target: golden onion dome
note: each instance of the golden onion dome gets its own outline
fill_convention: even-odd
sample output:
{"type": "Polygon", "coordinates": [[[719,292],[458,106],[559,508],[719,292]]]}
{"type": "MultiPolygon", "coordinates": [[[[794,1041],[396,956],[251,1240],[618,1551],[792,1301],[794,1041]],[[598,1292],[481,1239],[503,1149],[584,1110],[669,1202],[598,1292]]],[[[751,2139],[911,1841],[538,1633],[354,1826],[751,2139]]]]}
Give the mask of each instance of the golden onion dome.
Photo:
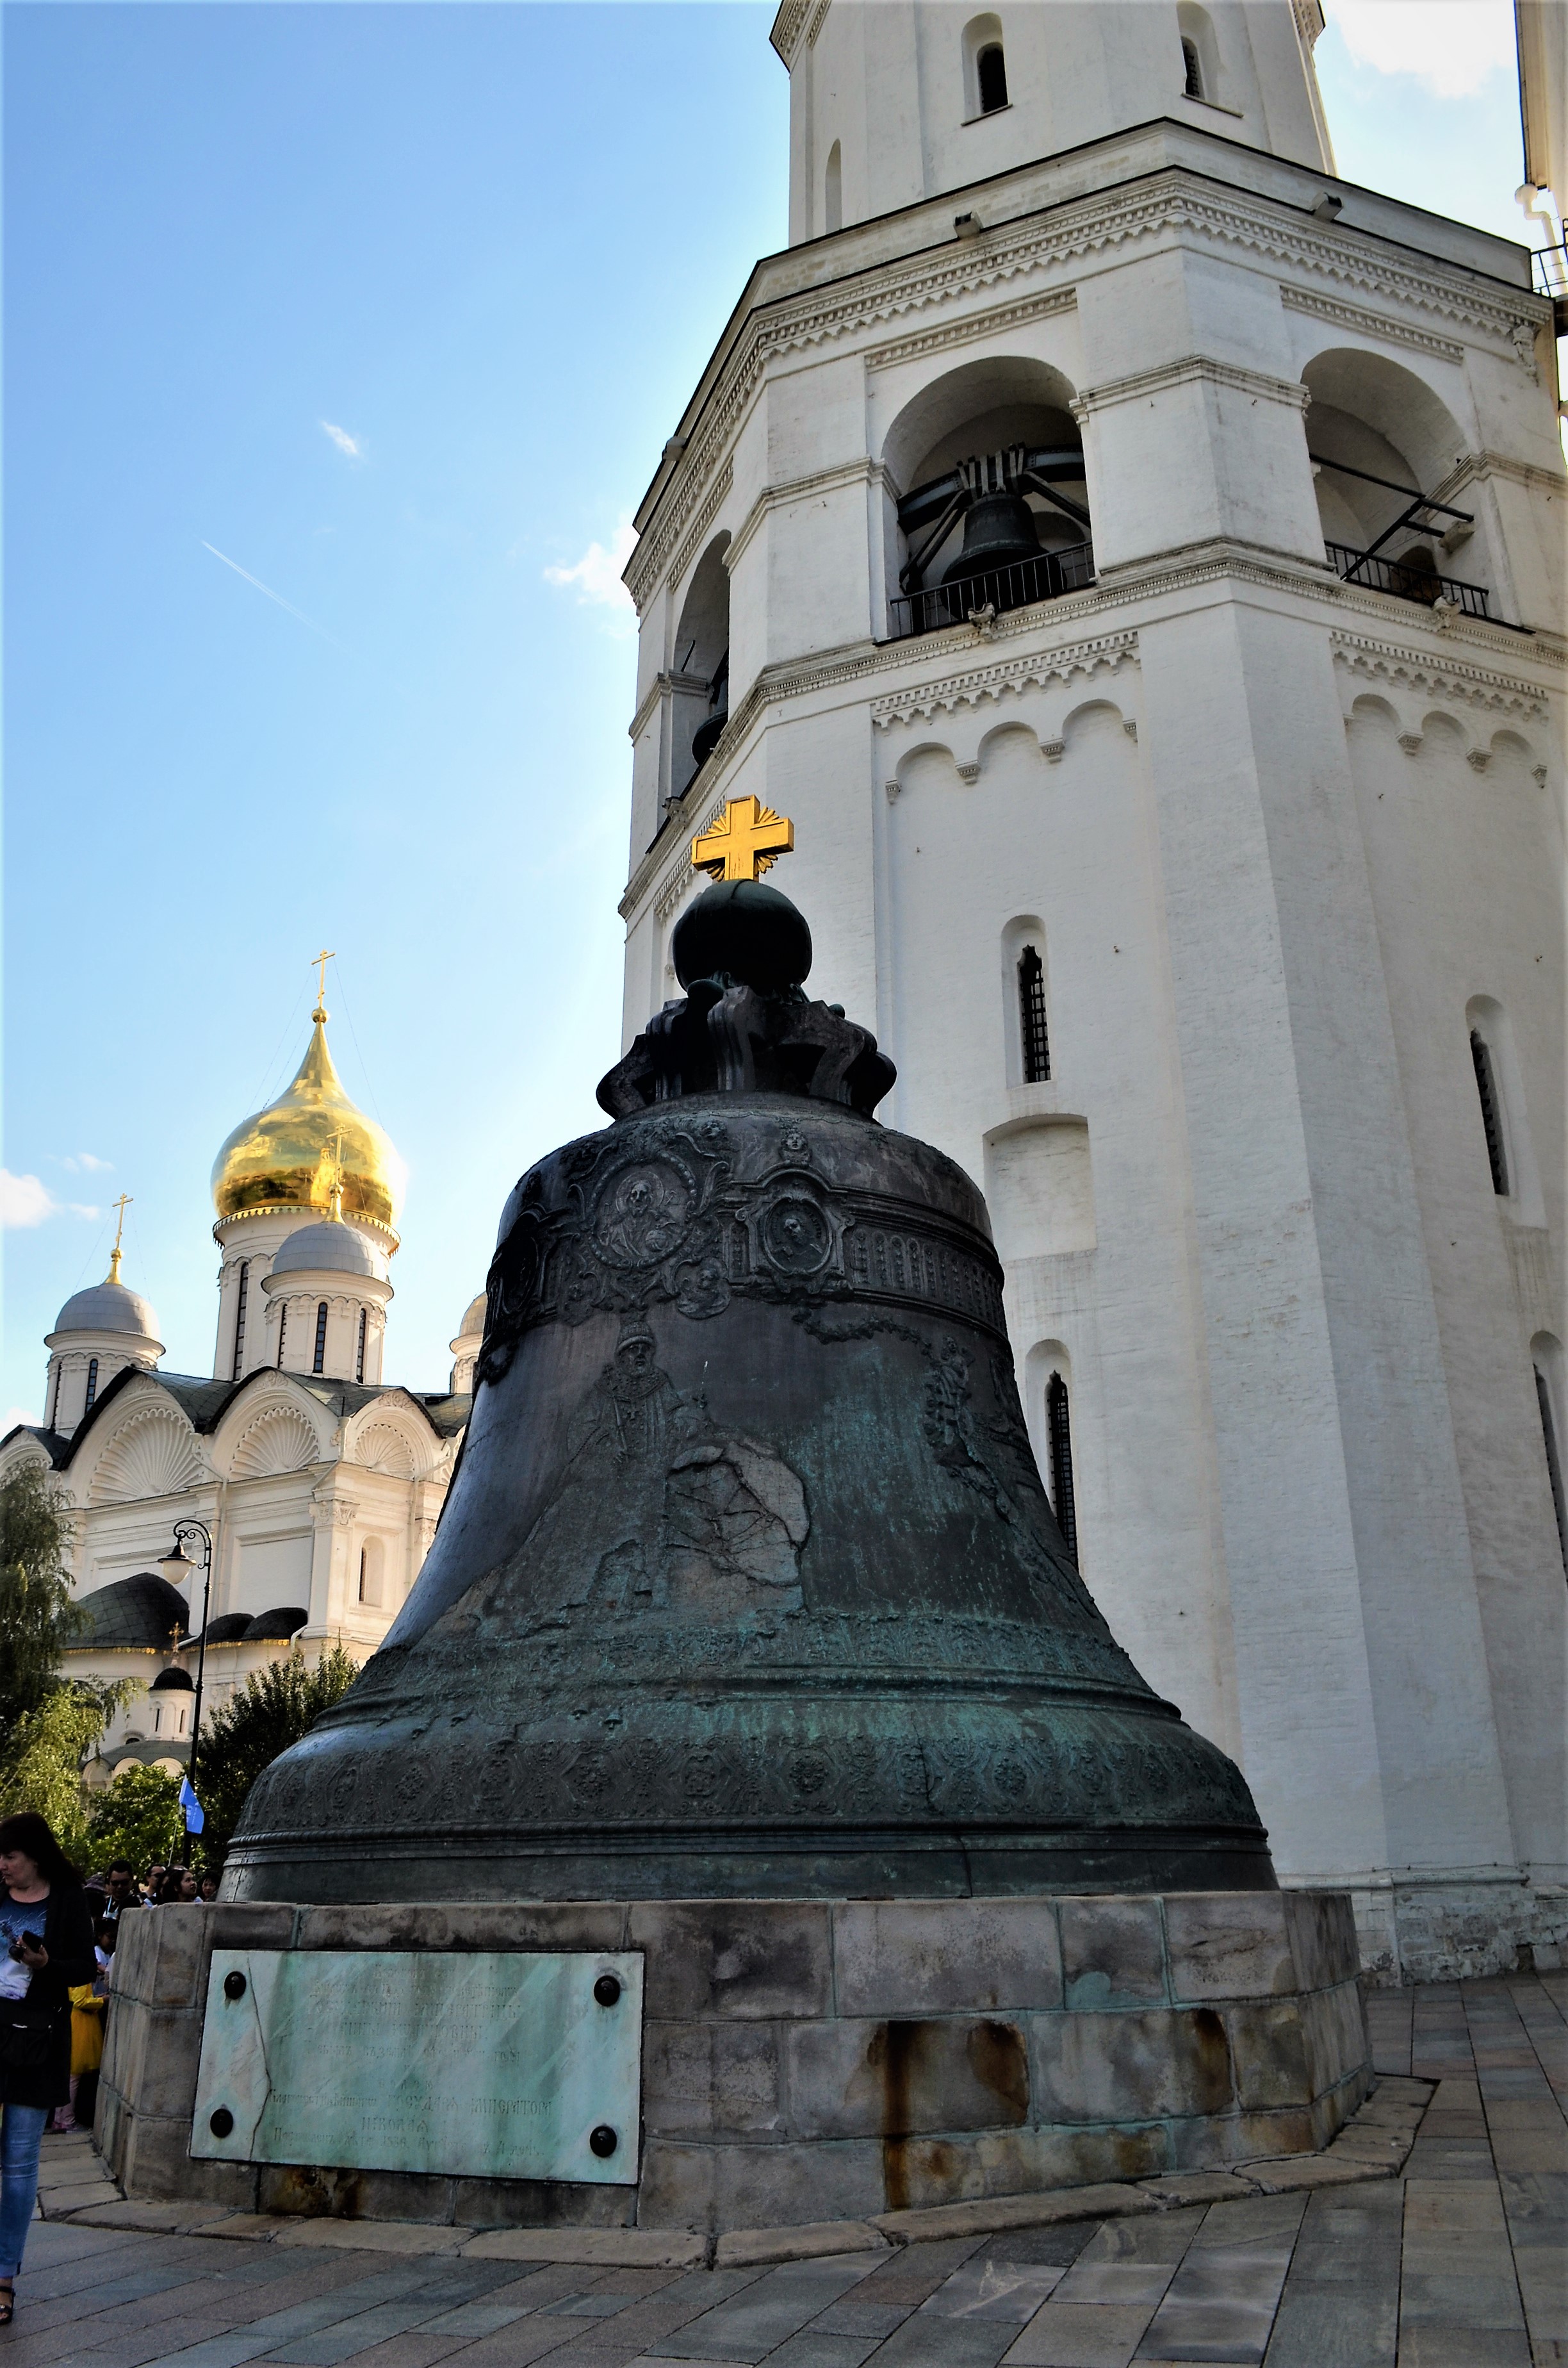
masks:
{"type": "Polygon", "coordinates": [[[332,1060],[325,1037],[326,1009],[317,1002],[311,1043],[292,1082],[277,1099],[236,1127],[224,1143],[214,1164],[210,1186],[220,1219],[294,1208],[329,1211],[337,1193],[341,1213],[391,1235],[390,1248],[397,1247],[396,1223],[404,1192],[405,1167],[384,1131],[358,1109],[346,1093],[332,1060]]]}

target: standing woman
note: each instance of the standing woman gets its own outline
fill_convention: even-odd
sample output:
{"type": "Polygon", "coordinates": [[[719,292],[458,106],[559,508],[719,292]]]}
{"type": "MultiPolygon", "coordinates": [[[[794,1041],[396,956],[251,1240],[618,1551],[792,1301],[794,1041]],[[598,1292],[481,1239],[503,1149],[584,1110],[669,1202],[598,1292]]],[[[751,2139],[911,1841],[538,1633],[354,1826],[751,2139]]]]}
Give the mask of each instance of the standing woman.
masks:
{"type": "Polygon", "coordinates": [[[40,2142],[50,2114],[71,2091],[71,1987],[92,1982],[97,1969],[91,1924],[79,1875],[65,1858],[44,1817],[26,1811],[0,1820],[0,2326],[8,2323],[14,2313],[14,2287],[36,2201],[40,2142]]]}

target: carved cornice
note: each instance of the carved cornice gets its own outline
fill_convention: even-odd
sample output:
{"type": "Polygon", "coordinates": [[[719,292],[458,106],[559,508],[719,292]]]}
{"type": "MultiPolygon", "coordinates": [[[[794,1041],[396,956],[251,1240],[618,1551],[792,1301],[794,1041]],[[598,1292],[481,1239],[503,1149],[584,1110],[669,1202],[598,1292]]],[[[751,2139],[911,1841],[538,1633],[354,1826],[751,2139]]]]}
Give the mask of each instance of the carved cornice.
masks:
{"type": "Polygon", "coordinates": [[[639,610],[643,607],[645,596],[674,550],[674,559],[669,573],[672,583],[679,583],[733,484],[733,458],[727,457],[686,530],[677,552],[674,548],[678,521],[672,518],[667,526],[639,542],[622,575],[639,610]]]}
{"type": "Polygon", "coordinates": [[[1356,675],[1496,711],[1505,711],[1533,719],[1543,719],[1548,712],[1540,688],[1525,680],[1467,660],[1441,658],[1406,646],[1337,629],[1330,635],[1335,661],[1356,675]]]}
{"type": "Polygon", "coordinates": [[[876,699],[871,705],[873,723],[881,730],[1019,691],[1116,668],[1138,655],[1138,634],[1130,628],[1049,650],[1003,658],[876,699]]]}
{"type": "Polygon", "coordinates": [[[1310,398],[1301,381],[1285,380],[1202,355],[1192,355],[1084,390],[1073,402],[1072,408],[1076,416],[1157,393],[1184,383],[1201,381],[1230,387],[1252,396],[1304,410],[1310,398]]]}
{"type": "Polygon", "coordinates": [[[1136,241],[1187,232],[1468,327],[1508,346],[1517,328],[1529,332],[1551,318],[1550,303],[1526,288],[1505,289],[1434,258],[1414,265],[1375,233],[1319,223],[1288,205],[1226,189],[1176,166],[1134,183],[1048,208],[973,238],[948,242],[790,299],[757,304],[740,324],[714,381],[707,420],[682,454],[624,577],[640,607],[717,468],[762,375],[774,358],[987,290],[1026,275],[1061,270],[1136,241]]]}
{"type": "Polygon", "coordinates": [[[770,32],[770,42],[787,67],[792,70],[803,36],[806,46],[814,46],[832,0],[782,0],[770,32]]]}
{"type": "Polygon", "coordinates": [[[1078,298],[1075,286],[1049,290],[946,323],[868,350],[863,359],[868,371],[887,369],[937,351],[1004,333],[1026,323],[1075,308],[1078,298]]]}
{"type": "Polygon", "coordinates": [[[1454,468],[1435,488],[1434,499],[1445,500],[1468,484],[1483,479],[1501,478],[1518,484],[1530,490],[1559,496],[1568,494],[1568,472],[1517,461],[1504,455],[1483,449],[1481,452],[1459,454],[1454,468]]]}
{"type": "Polygon", "coordinates": [[[1383,342],[1396,342],[1454,364],[1463,363],[1464,352],[1462,346],[1384,313],[1380,313],[1318,291],[1282,282],[1279,292],[1282,304],[1287,309],[1324,320],[1338,327],[1383,342]]]}

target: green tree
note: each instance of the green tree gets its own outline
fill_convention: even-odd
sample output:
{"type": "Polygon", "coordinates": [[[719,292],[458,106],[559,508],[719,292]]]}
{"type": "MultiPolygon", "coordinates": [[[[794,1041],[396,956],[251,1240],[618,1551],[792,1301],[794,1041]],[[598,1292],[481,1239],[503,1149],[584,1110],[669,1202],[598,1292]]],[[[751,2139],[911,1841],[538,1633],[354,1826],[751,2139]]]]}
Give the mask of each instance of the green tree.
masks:
{"type": "Polygon", "coordinates": [[[154,1767],[138,1765],[124,1770],[93,1802],[88,1821],[87,1854],[94,1867],[103,1870],[117,1858],[126,1858],[140,1876],[151,1862],[187,1862],[184,1816],[179,1805],[179,1780],[154,1767]]]}
{"type": "Polygon", "coordinates": [[[68,1856],[80,1860],[88,1846],[87,1811],[80,1770],[122,1702],[139,1689],[137,1679],[121,1679],[99,1686],[83,1681],[57,1682],[40,1703],[15,1721],[0,1762],[0,1816],[28,1809],[45,1816],[68,1856]]]}
{"type": "Polygon", "coordinates": [[[57,1684],[62,1654],[84,1621],[73,1600],[65,1554],[69,1541],[69,1524],[62,1499],[43,1464],[28,1460],[0,1483],[0,1759],[9,1758],[17,1724],[38,1711],[57,1684]]]}
{"type": "Polygon", "coordinates": [[[312,1666],[297,1645],[282,1659],[256,1672],[230,1701],[205,1721],[198,1747],[196,1789],[207,1817],[201,1843],[209,1863],[216,1862],[227,1850],[251,1787],[269,1763],[301,1737],[319,1715],[341,1699],[358,1674],[358,1665],[338,1643],[312,1666]]]}

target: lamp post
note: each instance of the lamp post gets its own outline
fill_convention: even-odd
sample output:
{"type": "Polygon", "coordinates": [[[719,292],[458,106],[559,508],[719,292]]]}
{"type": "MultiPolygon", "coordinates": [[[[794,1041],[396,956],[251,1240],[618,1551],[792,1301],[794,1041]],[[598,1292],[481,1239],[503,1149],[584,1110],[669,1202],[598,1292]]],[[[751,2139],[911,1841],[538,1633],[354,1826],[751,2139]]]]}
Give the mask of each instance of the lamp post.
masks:
{"type": "Polygon", "coordinates": [[[205,1523],[192,1519],[176,1521],[172,1549],[156,1565],[162,1576],[176,1587],[194,1577],[199,1565],[184,1550],[184,1540],[194,1535],[202,1542],[204,1579],[201,1622],[187,1780],[194,1795],[198,1747],[201,1713],[206,1645],[209,1622],[212,1557],[212,1537],[205,1523]]]}

